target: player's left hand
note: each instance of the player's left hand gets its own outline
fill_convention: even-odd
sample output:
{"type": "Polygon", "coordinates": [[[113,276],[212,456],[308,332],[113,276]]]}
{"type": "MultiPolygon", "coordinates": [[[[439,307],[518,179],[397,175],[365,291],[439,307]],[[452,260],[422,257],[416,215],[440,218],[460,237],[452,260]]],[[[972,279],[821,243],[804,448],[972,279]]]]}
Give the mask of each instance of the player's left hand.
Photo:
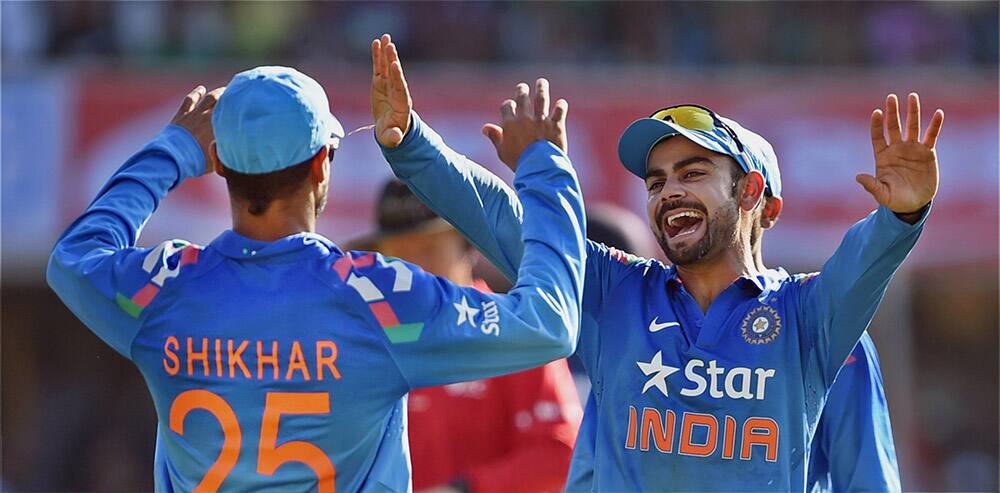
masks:
{"type": "Polygon", "coordinates": [[[940,108],[934,113],[922,141],[918,141],[920,130],[920,113],[919,96],[915,93],[909,93],[905,138],[902,134],[896,94],[887,95],[885,114],[877,108],[871,115],[871,136],[875,159],[875,175],[858,174],[855,179],[880,203],[901,216],[917,212],[930,203],[937,193],[939,182],[938,162],[935,145],[943,124],[944,112],[940,108]]]}
{"type": "Polygon", "coordinates": [[[197,140],[205,158],[205,167],[204,174],[212,173],[214,169],[213,153],[209,151],[214,139],[214,134],[212,126],[212,111],[226,87],[220,87],[207,92],[205,86],[199,85],[186,96],[177,112],[170,122],[188,130],[197,140]]]}

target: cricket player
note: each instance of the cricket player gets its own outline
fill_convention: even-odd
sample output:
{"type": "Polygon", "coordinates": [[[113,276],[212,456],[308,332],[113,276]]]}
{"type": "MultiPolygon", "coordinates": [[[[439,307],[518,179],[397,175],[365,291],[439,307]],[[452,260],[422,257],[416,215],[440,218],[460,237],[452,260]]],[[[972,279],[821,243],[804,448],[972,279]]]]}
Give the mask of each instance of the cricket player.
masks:
{"type": "MultiPolygon", "coordinates": [[[[515,181],[524,211],[524,255],[518,284],[505,296],[454,285],[408,263],[365,252],[347,252],[315,232],[316,219],[326,203],[331,160],[345,132],[331,112],[325,90],[310,77],[287,67],[259,67],[237,74],[225,89],[191,91],[169,125],[116,172],[85,211],[58,240],[48,264],[47,281],[65,303],[91,330],[140,369],[149,387],[159,421],[154,472],[157,491],[410,491],[410,470],[407,445],[406,394],[412,389],[515,372],[568,356],[576,346],[585,257],[583,211],[578,182],[567,156],[554,142],[565,141],[565,106],[544,119],[517,110],[504,126],[514,137],[501,151],[517,157],[515,181]],[[214,171],[227,180],[234,225],[205,247],[172,239],[149,249],[136,246],[141,229],[164,196],[183,181],[214,171]],[[477,311],[494,311],[497,336],[486,333],[469,321],[477,311]]],[[[398,66],[387,76],[390,87],[405,83],[398,66]]]]}
{"type": "MultiPolygon", "coordinates": [[[[870,322],[892,276],[917,241],[939,184],[935,146],[945,115],[938,109],[921,140],[919,98],[911,93],[904,136],[895,95],[887,97],[885,112],[875,109],[870,122],[876,174],[859,174],[857,180],[880,206],[850,229],[820,273],[790,275],[782,269],[758,269],[750,245],[754,224],[764,217],[769,228],[781,212],[781,181],[774,150],[762,137],[706,108],[694,105],[671,106],[633,123],[619,139],[619,156],[626,169],[646,182],[649,225],[673,266],[642,259],[589,242],[579,354],[592,383],[596,403],[586,410],[582,429],[595,422],[593,491],[805,490],[811,440],[833,380],[870,322]]],[[[395,173],[437,212],[460,230],[500,269],[511,275],[521,253],[515,240],[523,211],[510,188],[495,176],[451,149],[410,108],[408,94],[389,94],[396,110],[376,125],[397,130],[391,138],[376,134],[395,173]]],[[[524,83],[501,108],[546,107],[545,80],[539,79],[534,101],[524,83]]],[[[504,129],[488,123],[483,130],[494,144],[505,141],[504,129]]]]}
{"type": "MultiPolygon", "coordinates": [[[[865,332],[839,372],[829,393],[812,441],[806,491],[881,491],[890,492],[901,491],[901,486],[887,404],[876,349],[869,335],[865,332]]],[[[592,492],[593,461],[596,438],[595,421],[589,421],[580,430],[574,451],[570,473],[567,479],[566,492],[592,492]]],[[[765,270],[761,252],[762,228],[754,230],[753,252],[758,270],[765,270]]],[[[635,248],[621,248],[621,241],[602,241],[592,222],[588,220],[588,238],[632,253],[635,248]]],[[[591,413],[596,413],[595,400],[591,397],[586,404],[591,413]]],[[[588,218],[594,208],[589,207],[588,218]]]]}

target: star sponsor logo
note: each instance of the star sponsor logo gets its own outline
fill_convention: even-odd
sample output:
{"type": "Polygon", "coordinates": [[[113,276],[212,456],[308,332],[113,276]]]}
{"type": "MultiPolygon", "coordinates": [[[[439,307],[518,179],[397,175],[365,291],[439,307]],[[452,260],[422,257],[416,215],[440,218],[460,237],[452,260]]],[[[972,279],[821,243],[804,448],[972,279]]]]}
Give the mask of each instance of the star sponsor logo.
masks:
{"type": "MultiPolygon", "coordinates": [[[[686,382],[681,384],[679,392],[683,397],[700,397],[707,393],[709,397],[717,399],[765,400],[766,386],[768,380],[777,375],[776,369],[740,367],[727,368],[719,365],[717,360],[704,361],[700,359],[690,359],[683,367],[683,372],[686,382]]],[[[664,363],[662,351],[658,351],[649,361],[636,361],[637,366],[648,379],[644,383],[641,393],[646,394],[650,389],[655,388],[665,397],[670,397],[667,378],[682,369],[664,363]]]]}
{"type": "Polygon", "coordinates": [[[654,333],[658,332],[666,328],[673,327],[678,327],[681,325],[677,322],[666,322],[658,323],[658,315],[650,323],[648,327],[649,332],[654,333]]]}
{"type": "Polygon", "coordinates": [[[645,393],[651,388],[655,387],[665,396],[669,396],[666,382],[666,378],[680,369],[678,368],[662,364],[662,351],[658,351],[653,357],[650,362],[636,362],[640,370],[647,376],[651,376],[645,383],[641,393],[645,393]]]}
{"type": "Polygon", "coordinates": [[[769,306],[763,305],[750,310],[744,318],[741,325],[741,334],[745,341],[750,344],[757,345],[767,344],[774,341],[780,334],[782,325],[780,316],[776,310],[769,306]]]}
{"type": "Polygon", "coordinates": [[[457,312],[457,317],[456,326],[460,326],[467,322],[474,328],[478,327],[475,321],[476,315],[480,312],[480,308],[474,308],[469,305],[466,297],[462,296],[460,303],[452,303],[457,312]]]}

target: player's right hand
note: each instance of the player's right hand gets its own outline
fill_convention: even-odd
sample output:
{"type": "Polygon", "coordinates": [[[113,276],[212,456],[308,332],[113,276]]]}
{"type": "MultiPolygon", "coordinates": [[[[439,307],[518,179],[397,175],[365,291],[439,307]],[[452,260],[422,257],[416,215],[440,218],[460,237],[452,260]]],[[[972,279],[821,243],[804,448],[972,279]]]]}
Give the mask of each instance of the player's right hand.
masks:
{"type": "Polygon", "coordinates": [[[539,140],[548,140],[567,153],[568,147],[566,128],[566,117],[569,105],[563,98],[556,101],[554,109],[549,115],[549,83],[545,78],[536,79],[534,95],[530,95],[528,85],[522,82],[515,87],[514,99],[505,100],[500,107],[501,125],[489,123],[484,125],[482,132],[493,144],[497,151],[499,158],[512,170],[516,171],[518,159],[529,145],[539,140]]]}
{"type": "Polygon", "coordinates": [[[379,144],[392,149],[401,143],[409,128],[412,102],[403,73],[396,48],[389,34],[383,34],[380,39],[373,40],[372,47],[373,74],[371,95],[372,111],[375,122],[375,134],[379,144]]]}
{"type": "Polygon", "coordinates": [[[214,169],[213,153],[209,151],[214,139],[212,124],[212,111],[226,87],[220,87],[206,93],[206,88],[200,85],[195,88],[184,98],[178,111],[172,119],[170,123],[184,128],[192,134],[198,142],[205,158],[205,167],[204,174],[212,173],[214,169]]]}

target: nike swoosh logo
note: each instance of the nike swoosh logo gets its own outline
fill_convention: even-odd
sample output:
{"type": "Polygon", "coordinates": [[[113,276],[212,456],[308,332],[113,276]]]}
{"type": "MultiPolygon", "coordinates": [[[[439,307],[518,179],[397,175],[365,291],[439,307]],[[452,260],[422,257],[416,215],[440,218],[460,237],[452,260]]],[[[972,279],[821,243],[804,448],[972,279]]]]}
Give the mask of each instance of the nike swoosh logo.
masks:
{"type": "Polygon", "coordinates": [[[675,326],[679,327],[681,325],[677,322],[673,322],[657,323],[658,317],[654,317],[654,320],[650,322],[648,329],[652,333],[657,332],[666,328],[675,326]]]}

